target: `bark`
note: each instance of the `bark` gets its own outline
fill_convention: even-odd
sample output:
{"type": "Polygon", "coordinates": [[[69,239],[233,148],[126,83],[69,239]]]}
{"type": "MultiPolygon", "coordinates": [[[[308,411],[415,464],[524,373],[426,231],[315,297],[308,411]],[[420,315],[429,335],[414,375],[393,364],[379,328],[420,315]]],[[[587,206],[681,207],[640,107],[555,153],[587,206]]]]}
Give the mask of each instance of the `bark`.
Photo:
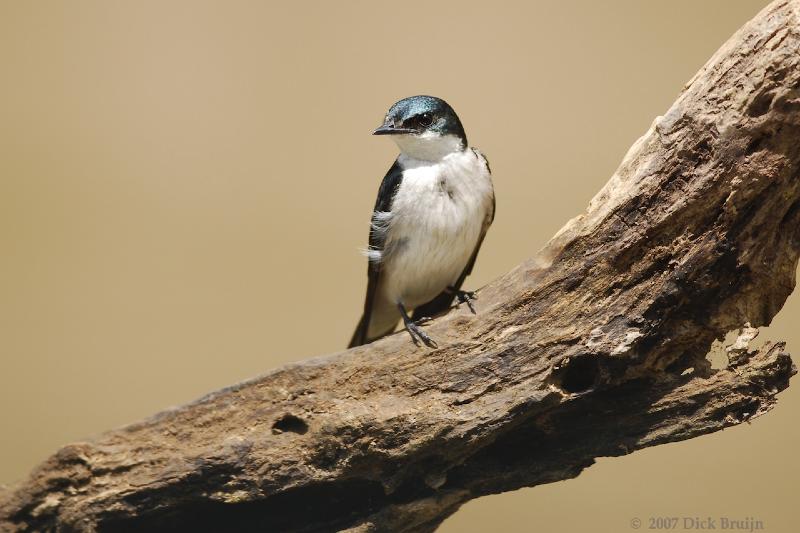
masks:
{"type": "Polygon", "coordinates": [[[288,366],[138,423],[61,449],[20,484],[0,495],[0,528],[11,530],[103,531],[163,531],[182,528],[194,531],[352,530],[428,531],[473,497],[575,477],[598,457],[623,455],[640,448],[694,437],[744,422],[769,411],[796,370],[780,342],[748,348],[755,329],[770,322],[794,287],[800,234],[800,1],[776,0],[728,41],[687,85],[675,103],[630,150],[616,173],[590,204],[586,213],[570,221],[543,250],[479,292],[477,316],[458,308],[426,326],[439,345],[437,349],[416,348],[404,332],[349,351],[288,366]],[[729,365],[714,370],[706,359],[713,343],[741,329],[740,339],[728,349],[729,365]]]}

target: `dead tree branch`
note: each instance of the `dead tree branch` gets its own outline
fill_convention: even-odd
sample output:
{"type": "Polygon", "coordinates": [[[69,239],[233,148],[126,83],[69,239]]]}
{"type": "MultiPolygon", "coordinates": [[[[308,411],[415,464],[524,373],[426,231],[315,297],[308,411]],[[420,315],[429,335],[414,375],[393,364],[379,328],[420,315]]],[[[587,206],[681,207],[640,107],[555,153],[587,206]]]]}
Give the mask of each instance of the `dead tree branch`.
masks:
{"type": "Polygon", "coordinates": [[[570,221],[540,253],[481,291],[477,316],[456,309],[428,326],[441,348],[417,350],[403,333],[350,351],[289,366],[92,440],[66,446],[33,472],[28,480],[0,495],[0,528],[9,530],[108,531],[251,531],[344,529],[410,531],[430,531],[467,500],[483,495],[574,477],[600,456],[622,455],[644,447],[698,436],[747,421],[769,410],[795,370],[780,342],[749,351],[744,342],[732,349],[729,367],[713,371],[705,358],[713,342],[748,323],[755,327],[769,324],[794,287],[800,240],[800,1],[777,0],[731,38],[689,83],[671,109],[632,147],[614,176],[592,201],[586,213],[570,221]]]}

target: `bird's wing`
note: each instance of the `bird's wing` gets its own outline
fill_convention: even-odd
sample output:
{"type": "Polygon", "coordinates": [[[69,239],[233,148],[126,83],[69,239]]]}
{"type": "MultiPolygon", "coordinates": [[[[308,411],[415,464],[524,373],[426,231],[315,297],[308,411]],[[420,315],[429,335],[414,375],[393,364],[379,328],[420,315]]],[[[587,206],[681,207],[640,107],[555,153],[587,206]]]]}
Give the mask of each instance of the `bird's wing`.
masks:
{"type": "MultiPolygon", "coordinates": [[[[416,308],[413,313],[412,320],[418,320],[424,317],[433,317],[449,309],[455,297],[454,291],[450,290],[445,290],[430,301],[416,308]]],[[[482,229],[473,252],[463,271],[452,288],[458,291],[461,287],[466,277],[471,274],[483,241],[488,230],[494,219],[496,203],[494,194],[492,192],[491,201],[491,205],[485,217],[482,229]]],[[[473,149],[478,157],[482,159],[486,165],[488,172],[491,172],[488,162],[485,157],[478,150],[473,149]]]]}
{"type": "MultiPolygon", "coordinates": [[[[381,182],[373,213],[370,227],[368,255],[371,253],[377,255],[383,252],[385,237],[385,228],[380,227],[387,221],[380,219],[380,214],[390,212],[395,194],[402,180],[402,168],[396,160],[381,182]]],[[[376,293],[382,265],[380,260],[375,260],[371,254],[367,267],[368,282],[363,315],[352,337],[348,347],[358,346],[369,342],[367,335],[372,314],[372,309],[376,293]]]]}

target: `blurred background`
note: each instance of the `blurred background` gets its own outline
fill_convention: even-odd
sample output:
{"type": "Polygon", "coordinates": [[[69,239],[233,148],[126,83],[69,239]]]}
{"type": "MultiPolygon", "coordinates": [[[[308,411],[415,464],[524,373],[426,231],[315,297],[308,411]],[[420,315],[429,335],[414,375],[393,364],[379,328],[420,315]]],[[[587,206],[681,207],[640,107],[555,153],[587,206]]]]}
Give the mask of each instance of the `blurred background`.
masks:
{"type": "MultiPolygon", "coordinates": [[[[63,444],[95,435],[294,360],[342,350],[359,316],[366,282],[364,258],[357,252],[366,242],[369,217],[379,183],[397,152],[391,140],[369,136],[392,102],[423,92],[446,98],[461,116],[471,143],[487,153],[494,173],[498,212],[468,287],[481,287],[535,252],[601,188],[634,140],[671,104],[683,86],[724,41],[767,4],[759,0],[472,3],[451,2],[126,2],[81,0],[72,2],[0,2],[0,483],[11,484],[63,444]]],[[[443,525],[444,532],[510,531],[617,532],[631,530],[631,520],[660,516],[754,518],[770,532],[796,531],[800,389],[795,383],[772,413],[749,424],[691,441],[648,449],[623,458],[601,459],[577,479],[472,501],[443,525]]],[[[790,349],[800,353],[800,295],[794,294],[763,337],[788,340],[790,349]]]]}

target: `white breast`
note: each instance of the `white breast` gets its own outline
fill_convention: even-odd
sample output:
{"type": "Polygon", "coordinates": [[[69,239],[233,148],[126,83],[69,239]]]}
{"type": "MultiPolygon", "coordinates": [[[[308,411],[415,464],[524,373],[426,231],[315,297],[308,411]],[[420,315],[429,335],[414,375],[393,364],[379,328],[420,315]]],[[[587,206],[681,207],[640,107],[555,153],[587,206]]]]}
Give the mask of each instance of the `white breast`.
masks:
{"type": "Polygon", "coordinates": [[[405,168],[402,181],[394,198],[386,226],[386,240],[381,259],[382,269],[380,288],[382,300],[393,303],[401,302],[409,309],[430,301],[448,286],[455,283],[467,264],[474,250],[491,206],[493,193],[490,175],[484,160],[470,149],[450,154],[436,162],[417,160],[401,155],[398,162],[405,168]]]}

